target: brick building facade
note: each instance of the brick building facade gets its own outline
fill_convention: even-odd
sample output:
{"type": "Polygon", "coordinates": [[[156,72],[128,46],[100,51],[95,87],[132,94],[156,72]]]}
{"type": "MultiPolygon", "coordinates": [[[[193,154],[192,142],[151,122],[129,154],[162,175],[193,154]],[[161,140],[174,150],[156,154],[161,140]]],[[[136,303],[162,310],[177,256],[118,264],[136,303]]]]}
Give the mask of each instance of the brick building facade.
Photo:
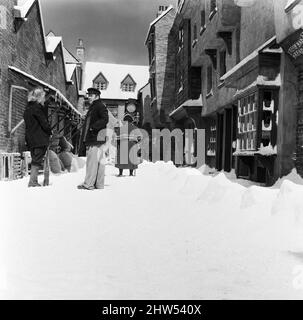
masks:
{"type": "MultiPolygon", "coordinates": [[[[300,89],[296,89],[296,84],[301,84],[300,59],[296,62],[283,52],[276,39],[275,21],[283,21],[288,24],[282,32],[281,41],[288,35],[299,36],[300,26],[289,28],[289,16],[282,18],[285,12],[281,13],[282,7],[289,7],[289,13],[301,0],[288,1],[278,4],[272,0],[179,0],[174,20],[170,30],[170,36],[165,39],[168,46],[170,38],[175,47],[169,51],[169,58],[175,59],[174,92],[167,90],[171,103],[164,112],[169,114],[174,126],[183,128],[187,125],[205,128],[206,164],[217,169],[228,171],[235,169],[237,176],[271,185],[278,178],[289,173],[294,166],[293,158],[300,173],[302,146],[301,111],[295,112],[293,106],[301,106],[297,98],[300,94],[300,89]],[[188,123],[191,118],[193,123],[188,123]]],[[[156,70],[154,64],[157,58],[150,55],[151,80],[156,70]]],[[[149,41],[149,48],[153,48],[153,30],[150,26],[149,41]]],[[[298,25],[300,19],[293,18],[298,25]]],[[[164,85],[159,81],[156,86],[164,85]]],[[[171,128],[172,124],[164,125],[171,128]]],[[[168,30],[163,30],[164,36],[168,30]]]]}
{"type": "Polygon", "coordinates": [[[0,5],[5,12],[5,25],[1,25],[0,40],[1,45],[0,52],[1,65],[0,80],[0,151],[5,152],[21,152],[26,150],[24,138],[24,126],[21,122],[23,117],[23,113],[27,103],[27,95],[29,90],[36,86],[42,86],[49,94],[54,96],[55,101],[49,109],[54,130],[64,127],[60,134],[71,135],[81,120],[81,115],[77,109],[79,88],[76,72],[71,72],[68,77],[64,57],[64,49],[61,38],[51,34],[45,36],[40,5],[38,0],[31,0],[23,1],[21,6],[17,1],[0,0],[0,5]],[[55,108],[59,112],[53,112],[55,108]],[[60,124],[56,123],[60,120],[60,124]]]}
{"type": "Polygon", "coordinates": [[[150,24],[145,43],[148,49],[149,55],[150,84],[151,88],[151,106],[153,113],[154,124],[156,128],[171,127],[171,119],[169,118],[169,114],[173,109],[175,102],[175,97],[174,93],[175,89],[175,59],[176,55],[175,34],[172,30],[176,13],[174,8],[170,6],[171,7],[160,6],[157,18],[153,21],[150,24]]]}

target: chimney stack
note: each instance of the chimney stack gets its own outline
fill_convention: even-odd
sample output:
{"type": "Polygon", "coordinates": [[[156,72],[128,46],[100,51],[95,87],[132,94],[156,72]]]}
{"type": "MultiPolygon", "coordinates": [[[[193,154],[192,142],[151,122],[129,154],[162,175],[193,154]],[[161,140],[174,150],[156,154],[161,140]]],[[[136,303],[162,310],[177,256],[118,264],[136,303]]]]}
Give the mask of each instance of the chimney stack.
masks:
{"type": "Polygon", "coordinates": [[[160,6],[159,5],[158,14],[157,12],[157,17],[161,15],[162,13],[168,9],[168,6],[162,6],[164,5],[160,6]]]}
{"type": "Polygon", "coordinates": [[[77,48],[76,46],[76,50],[77,58],[81,61],[79,62],[84,63],[85,55],[85,49],[83,44],[83,40],[81,39],[79,39],[78,44],[77,48]]]}

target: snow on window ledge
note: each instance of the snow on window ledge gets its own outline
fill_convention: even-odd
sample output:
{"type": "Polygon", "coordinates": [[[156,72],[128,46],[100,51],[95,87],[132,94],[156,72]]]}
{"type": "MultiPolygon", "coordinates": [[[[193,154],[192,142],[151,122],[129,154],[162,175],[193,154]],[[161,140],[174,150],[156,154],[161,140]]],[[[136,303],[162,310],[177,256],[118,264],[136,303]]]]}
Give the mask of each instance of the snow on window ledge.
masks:
{"type": "Polygon", "coordinates": [[[264,147],[262,143],[261,144],[261,145],[259,149],[256,153],[264,156],[269,156],[276,155],[277,153],[277,146],[272,147],[271,143],[269,143],[269,145],[265,147],[264,147]]]}

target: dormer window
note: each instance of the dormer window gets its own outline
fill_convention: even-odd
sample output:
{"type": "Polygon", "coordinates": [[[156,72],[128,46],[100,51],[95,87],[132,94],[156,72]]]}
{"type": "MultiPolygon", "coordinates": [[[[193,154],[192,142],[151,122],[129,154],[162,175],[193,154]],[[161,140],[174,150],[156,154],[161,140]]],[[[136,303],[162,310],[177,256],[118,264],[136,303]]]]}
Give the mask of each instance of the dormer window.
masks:
{"type": "Polygon", "coordinates": [[[135,86],[132,84],[123,84],[122,87],[122,91],[128,91],[133,92],[135,90],[135,86]]]}
{"type": "Polygon", "coordinates": [[[101,91],[106,90],[108,86],[109,83],[105,77],[102,73],[101,71],[95,78],[93,81],[93,87],[94,87],[100,90],[101,91]]]}
{"type": "Polygon", "coordinates": [[[121,90],[125,92],[134,92],[136,87],[136,84],[134,80],[131,76],[132,75],[128,74],[121,83],[121,90]]]}
{"type": "Polygon", "coordinates": [[[95,82],[94,85],[94,87],[100,90],[100,91],[102,90],[106,90],[107,88],[107,83],[103,82],[95,82]]]}

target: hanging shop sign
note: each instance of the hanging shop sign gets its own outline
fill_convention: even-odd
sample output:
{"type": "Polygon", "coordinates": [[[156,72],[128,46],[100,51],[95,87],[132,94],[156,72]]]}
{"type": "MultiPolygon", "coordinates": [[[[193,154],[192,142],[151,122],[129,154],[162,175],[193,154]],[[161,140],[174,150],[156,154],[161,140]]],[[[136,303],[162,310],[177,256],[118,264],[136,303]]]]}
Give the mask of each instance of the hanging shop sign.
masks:
{"type": "Polygon", "coordinates": [[[288,55],[293,60],[296,62],[301,62],[301,59],[303,62],[303,30],[299,29],[283,41],[282,41],[281,45],[284,50],[288,55]]]}
{"type": "Polygon", "coordinates": [[[303,57],[303,0],[281,0],[277,1],[274,1],[275,17],[275,22],[277,41],[282,47],[289,57],[296,62],[301,62],[301,58],[303,57]]]}

